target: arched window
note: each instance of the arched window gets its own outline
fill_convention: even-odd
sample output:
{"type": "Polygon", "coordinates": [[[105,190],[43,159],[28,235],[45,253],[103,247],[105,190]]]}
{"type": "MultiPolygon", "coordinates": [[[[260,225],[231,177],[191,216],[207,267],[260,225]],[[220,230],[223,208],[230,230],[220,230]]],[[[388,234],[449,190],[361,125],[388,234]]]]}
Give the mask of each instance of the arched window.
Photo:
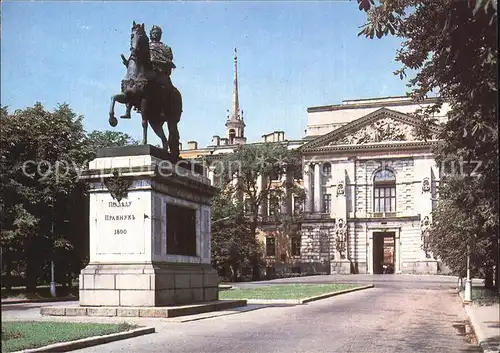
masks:
{"type": "Polygon", "coordinates": [[[234,139],[236,135],[236,133],[234,129],[230,129],[229,132],[229,143],[232,144],[234,143],[234,139]]]}
{"type": "Polygon", "coordinates": [[[396,212],[396,181],[395,174],[391,171],[387,169],[383,169],[375,173],[374,180],[374,212],[396,212]]]}

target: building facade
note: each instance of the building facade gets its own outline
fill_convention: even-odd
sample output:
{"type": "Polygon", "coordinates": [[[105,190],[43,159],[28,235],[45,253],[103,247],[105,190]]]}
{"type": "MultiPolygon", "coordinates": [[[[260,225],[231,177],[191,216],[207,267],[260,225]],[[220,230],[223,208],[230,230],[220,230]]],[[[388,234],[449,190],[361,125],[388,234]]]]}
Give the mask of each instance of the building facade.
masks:
{"type": "MultiPolygon", "coordinates": [[[[431,221],[431,214],[438,196],[440,169],[433,159],[432,149],[436,139],[424,140],[418,137],[415,130],[421,122],[412,113],[436,102],[435,97],[417,103],[406,97],[387,97],[361,100],[345,100],[341,104],[307,108],[308,120],[305,137],[288,141],[283,131],[276,131],[262,136],[262,141],[252,142],[257,144],[262,142],[286,143],[289,149],[300,149],[303,165],[303,175],[294,180],[306,193],[306,202],[296,202],[292,196],[282,210],[293,213],[293,222],[285,229],[271,220],[269,205],[264,205],[260,211],[260,223],[258,237],[265,245],[266,272],[351,273],[426,273],[433,274],[442,271],[440,263],[426,249],[426,229],[431,221]]],[[[181,153],[182,158],[202,158],[209,163],[217,161],[240,145],[247,143],[244,133],[245,123],[239,106],[236,51],[235,50],[233,100],[232,109],[226,120],[226,137],[214,136],[210,145],[200,149],[194,140],[181,153]]],[[[444,122],[449,107],[444,103],[442,110],[434,117],[444,122]]],[[[207,175],[215,185],[217,180],[209,164],[207,175]]]]}

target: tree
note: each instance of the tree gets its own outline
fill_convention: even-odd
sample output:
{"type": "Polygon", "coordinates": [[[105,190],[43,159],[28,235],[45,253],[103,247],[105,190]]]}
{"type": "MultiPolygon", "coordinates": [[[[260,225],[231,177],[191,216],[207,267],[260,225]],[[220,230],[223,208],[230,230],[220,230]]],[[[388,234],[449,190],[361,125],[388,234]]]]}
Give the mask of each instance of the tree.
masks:
{"type": "MultiPolygon", "coordinates": [[[[259,209],[270,201],[278,205],[286,205],[287,212],[283,212],[284,215],[291,215],[291,208],[288,202],[292,194],[303,196],[305,192],[296,186],[292,176],[297,174],[301,169],[301,158],[297,151],[289,150],[285,144],[277,143],[265,143],[261,144],[241,145],[231,154],[227,155],[216,168],[215,173],[220,177],[223,187],[236,181],[235,192],[236,199],[243,203],[248,221],[249,233],[252,238],[256,238],[257,228],[262,220],[259,216],[259,209]]],[[[254,268],[253,272],[254,278],[259,277],[258,260],[256,257],[253,262],[254,268]]],[[[274,216],[278,217],[281,213],[275,210],[274,216]]],[[[287,216],[280,218],[285,222],[287,216]]]]}
{"type": "Polygon", "coordinates": [[[2,107],[2,128],[0,156],[2,160],[1,171],[0,201],[3,206],[0,214],[1,238],[3,254],[8,263],[5,267],[11,271],[12,260],[21,258],[26,265],[27,286],[29,290],[34,290],[46,260],[57,258],[59,252],[73,249],[70,239],[73,232],[63,232],[64,220],[68,220],[70,215],[69,199],[78,191],[76,177],[78,168],[86,157],[81,153],[84,136],[82,117],[78,117],[67,105],[60,105],[52,112],[47,112],[39,102],[32,107],[9,114],[6,107],[2,107]]]}
{"type": "Polygon", "coordinates": [[[117,147],[131,145],[137,145],[141,142],[133,138],[128,134],[116,131],[109,131],[111,130],[102,131],[94,130],[86,136],[85,143],[89,159],[95,158],[96,151],[100,148],[107,147],[117,147]]]}
{"type": "Polygon", "coordinates": [[[56,261],[58,282],[71,283],[72,277],[66,275],[78,273],[88,252],[88,208],[87,185],[78,179],[79,173],[88,161],[95,158],[95,148],[110,145],[117,145],[134,142],[128,135],[114,132],[93,132],[87,137],[83,128],[83,117],[76,115],[67,104],[60,105],[52,112],[46,110],[39,102],[35,106],[9,113],[7,107],[1,107],[2,133],[0,137],[0,219],[2,258],[2,271],[5,275],[7,288],[11,286],[11,275],[13,271],[25,274],[29,291],[35,290],[38,281],[48,280],[48,260],[56,261]]]}
{"type": "Polygon", "coordinates": [[[252,236],[244,212],[243,204],[233,198],[234,189],[230,186],[221,190],[215,198],[212,207],[212,255],[213,263],[220,277],[229,278],[234,282],[240,280],[242,274],[251,269],[252,259],[256,258],[260,258],[261,251],[261,247],[256,238],[252,236]]]}
{"type": "Polygon", "coordinates": [[[430,242],[431,250],[458,273],[464,273],[467,244],[473,252],[471,262],[474,271],[483,272],[488,280],[494,263],[497,270],[496,285],[500,289],[498,242],[498,179],[499,175],[498,164],[497,73],[498,48],[497,43],[497,0],[458,1],[454,0],[388,0],[377,2],[370,0],[358,0],[361,9],[368,12],[367,21],[359,35],[381,38],[389,33],[403,39],[402,46],[395,58],[404,66],[395,73],[403,79],[409,70],[415,72],[408,85],[412,90],[410,94],[416,101],[420,101],[430,93],[437,92],[442,99],[435,105],[416,114],[422,118],[422,127],[418,130],[425,138],[430,126],[438,124],[431,114],[439,109],[445,100],[451,104],[447,122],[440,126],[439,142],[434,150],[436,162],[442,166],[443,176],[439,190],[440,201],[433,213],[433,224],[430,229],[430,242]],[[454,166],[455,172],[449,173],[454,166]]]}

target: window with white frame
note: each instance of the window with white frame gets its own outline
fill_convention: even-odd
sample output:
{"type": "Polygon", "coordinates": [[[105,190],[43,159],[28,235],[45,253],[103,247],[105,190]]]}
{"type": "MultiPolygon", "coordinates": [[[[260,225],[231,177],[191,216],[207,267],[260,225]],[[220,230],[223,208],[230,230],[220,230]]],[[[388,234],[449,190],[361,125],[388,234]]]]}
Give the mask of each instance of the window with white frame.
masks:
{"type": "Polygon", "coordinates": [[[396,178],[394,172],[388,169],[383,169],[375,173],[374,180],[374,212],[396,212],[396,178]]]}

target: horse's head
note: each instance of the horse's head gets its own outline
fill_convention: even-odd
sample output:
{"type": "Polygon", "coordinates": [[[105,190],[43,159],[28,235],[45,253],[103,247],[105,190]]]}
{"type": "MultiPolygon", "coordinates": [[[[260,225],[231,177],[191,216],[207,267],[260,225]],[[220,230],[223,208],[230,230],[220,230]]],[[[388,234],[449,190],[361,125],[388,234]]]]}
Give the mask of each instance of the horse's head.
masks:
{"type": "Polygon", "coordinates": [[[146,59],[144,60],[149,60],[149,40],[145,31],[144,24],[136,24],[134,20],[133,24],[132,29],[130,46],[131,54],[136,57],[146,59]]]}

